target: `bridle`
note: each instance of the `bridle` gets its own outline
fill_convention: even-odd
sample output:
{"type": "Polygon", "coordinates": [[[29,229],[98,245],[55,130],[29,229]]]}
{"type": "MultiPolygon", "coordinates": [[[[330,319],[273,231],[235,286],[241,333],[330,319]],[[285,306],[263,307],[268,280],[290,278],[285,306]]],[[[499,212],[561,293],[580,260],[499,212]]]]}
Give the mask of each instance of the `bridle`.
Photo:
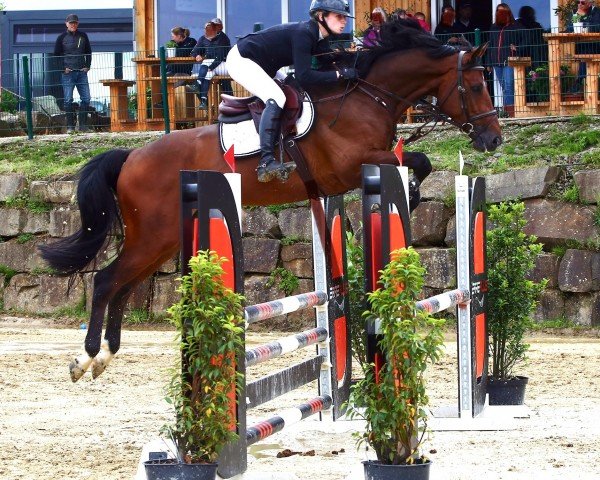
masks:
{"type": "Polygon", "coordinates": [[[432,131],[439,124],[450,124],[456,126],[459,130],[468,135],[472,142],[479,138],[487,125],[482,128],[475,125],[475,121],[492,116],[498,116],[495,109],[475,115],[470,115],[467,98],[467,90],[464,86],[464,72],[471,70],[484,71],[484,67],[479,63],[469,63],[465,65],[463,60],[466,51],[462,50],[458,52],[457,80],[446,96],[435,104],[424,100],[414,102],[372,83],[360,78],[351,88],[347,88],[344,93],[322,98],[312,102],[317,103],[338,99],[343,99],[354,90],[359,90],[383,106],[395,122],[394,114],[395,106],[391,106],[378,94],[382,94],[396,101],[418,109],[428,116],[433,117],[434,121],[429,120],[417,128],[409,138],[405,140],[404,145],[422,138],[432,131]],[[458,90],[462,114],[465,119],[463,123],[458,122],[441,111],[442,107],[454,91],[454,86],[458,90]]]}

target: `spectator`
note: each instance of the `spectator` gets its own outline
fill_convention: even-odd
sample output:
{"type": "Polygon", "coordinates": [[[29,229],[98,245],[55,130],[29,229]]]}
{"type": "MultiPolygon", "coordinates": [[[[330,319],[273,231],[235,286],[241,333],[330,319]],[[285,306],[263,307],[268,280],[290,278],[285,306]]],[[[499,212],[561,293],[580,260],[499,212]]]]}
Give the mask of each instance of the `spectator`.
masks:
{"type": "MultiPolygon", "coordinates": [[[[198,62],[202,62],[198,75],[196,92],[200,102],[199,109],[206,109],[208,105],[207,100],[210,79],[214,75],[228,75],[225,60],[225,59],[231,47],[230,41],[226,34],[222,31],[222,22],[218,17],[205,24],[205,34],[198,41],[191,54],[198,62]]],[[[222,85],[223,89],[227,93],[231,94],[231,83],[227,79],[227,85],[222,85]]]]}
{"type": "Polygon", "coordinates": [[[375,7],[371,13],[370,18],[370,24],[365,31],[363,37],[363,46],[367,47],[371,47],[379,45],[381,39],[380,34],[381,25],[386,21],[386,15],[384,10],[380,7],[375,7]]]}
{"type": "Polygon", "coordinates": [[[517,28],[521,30],[520,35],[520,51],[522,56],[531,57],[532,61],[532,66],[534,69],[542,63],[547,63],[548,50],[543,38],[543,28],[541,24],[536,21],[536,13],[533,7],[529,6],[522,6],[519,11],[519,17],[516,22],[517,28]]]}
{"type": "Polygon", "coordinates": [[[91,47],[88,37],[84,32],[78,31],[79,20],[77,14],[69,14],[66,18],[67,31],[59,35],[55,43],[54,56],[62,57],[62,81],[64,100],[64,109],[66,113],[67,127],[67,133],[73,133],[75,129],[75,117],[73,103],[73,94],[76,87],[80,97],[79,114],[79,131],[84,132],[88,130],[87,121],[88,110],[91,98],[87,74],[91,66],[91,47]]]}
{"type": "Polygon", "coordinates": [[[448,5],[443,7],[441,14],[441,18],[440,22],[436,27],[434,31],[435,35],[451,35],[456,33],[454,26],[455,20],[455,9],[451,6],[448,5]]]}
{"type": "Polygon", "coordinates": [[[503,100],[504,115],[514,117],[514,75],[513,68],[508,65],[508,57],[518,55],[519,30],[509,5],[505,3],[499,3],[496,9],[495,20],[491,27],[489,40],[490,44],[487,51],[488,66],[492,66],[496,78],[502,88],[503,100]]]}
{"type": "Polygon", "coordinates": [[[406,10],[402,9],[396,9],[391,13],[390,17],[392,21],[395,21],[399,19],[404,19],[408,18],[408,16],[406,10]]]}
{"type": "Polygon", "coordinates": [[[462,2],[458,8],[458,16],[456,20],[453,25],[456,33],[462,34],[473,33],[476,27],[474,25],[472,21],[473,10],[471,4],[467,2],[462,2]]]}
{"type": "Polygon", "coordinates": [[[417,12],[414,14],[414,18],[425,31],[430,32],[431,32],[431,27],[427,21],[426,20],[425,14],[421,12],[417,12]]]}
{"type": "MultiPolygon", "coordinates": [[[[171,39],[176,43],[175,52],[175,57],[189,57],[192,50],[196,44],[196,40],[189,36],[190,32],[189,29],[181,27],[174,27],[171,31],[171,39]]],[[[192,74],[193,63],[167,63],[166,76],[188,76],[192,74]]],[[[184,81],[180,84],[183,85],[184,81]]]]}
{"type": "MultiPolygon", "coordinates": [[[[214,18],[210,21],[216,26],[218,33],[218,39],[223,48],[225,53],[223,57],[223,63],[225,61],[227,54],[231,48],[231,43],[229,38],[223,30],[223,24],[221,18],[214,18]]],[[[233,95],[233,91],[230,80],[221,80],[221,88],[222,92],[228,94],[233,95]]]]}

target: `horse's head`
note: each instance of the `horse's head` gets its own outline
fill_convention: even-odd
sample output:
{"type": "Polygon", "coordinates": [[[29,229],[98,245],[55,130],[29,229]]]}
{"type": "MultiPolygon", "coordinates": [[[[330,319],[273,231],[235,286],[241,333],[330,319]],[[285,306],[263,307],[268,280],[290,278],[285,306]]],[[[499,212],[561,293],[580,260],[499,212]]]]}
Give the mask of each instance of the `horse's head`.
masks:
{"type": "Polygon", "coordinates": [[[494,151],[502,142],[502,136],[497,114],[487,89],[483,73],[484,69],[482,59],[487,47],[487,43],[470,51],[459,51],[455,67],[445,74],[440,85],[438,95],[438,105],[442,112],[452,118],[453,122],[472,139],[474,148],[479,151],[494,151]]]}

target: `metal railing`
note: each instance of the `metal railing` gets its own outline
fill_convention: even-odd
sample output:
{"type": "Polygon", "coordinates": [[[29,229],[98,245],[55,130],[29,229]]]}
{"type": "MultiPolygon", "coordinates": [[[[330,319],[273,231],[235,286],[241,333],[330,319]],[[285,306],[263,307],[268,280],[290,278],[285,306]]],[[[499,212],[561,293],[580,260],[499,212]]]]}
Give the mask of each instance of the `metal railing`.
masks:
{"type": "MultiPolygon", "coordinates": [[[[506,45],[499,49],[493,32],[476,31],[463,37],[475,47],[491,40],[485,59],[485,77],[488,89],[500,116],[528,117],[564,114],[600,114],[597,77],[600,67],[600,34],[552,39],[543,30],[522,30],[513,33],[516,49],[507,53],[506,45]],[[503,75],[513,76],[512,86],[506,79],[503,75]]],[[[201,106],[198,76],[203,74],[211,62],[198,63],[193,59],[188,63],[183,60],[165,58],[161,68],[160,56],[163,49],[152,51],[94,53],[88,77],[91,99],[85,115],[89,129],[101,131],[120,130],[165,130],[202,125],[216,120],[216,105],[201,106]]],[[[62,81],[62,59],[46,53],[16,54],[0,64],[0,136],[66,133],[67,115],[64,103],[62,81]]],[[[213,104],[222,91],[239,95],[249,94],[237,84],[221,81],[214,87],[213,104]]],[[[73,108],[77,114],[81,108],[81,99],[75,88],[73,108]]],[[[456,35],[444,35],[441,40],[455,40],[456,35]]]]}

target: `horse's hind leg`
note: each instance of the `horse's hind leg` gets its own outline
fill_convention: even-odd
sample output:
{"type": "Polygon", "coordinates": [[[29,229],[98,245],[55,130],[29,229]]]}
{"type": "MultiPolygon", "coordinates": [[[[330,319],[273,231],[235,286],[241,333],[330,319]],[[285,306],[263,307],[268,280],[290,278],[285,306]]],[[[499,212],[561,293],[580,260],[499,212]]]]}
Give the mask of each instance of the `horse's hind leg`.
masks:
{"type": "Polygon", "coordinates": [[[117,278],[115,274],[119,263],[119,258],[108,266],[97,273],[94,278],[93,294],[90,318],[84,346],[86,352],[81,354],[72,361],[69,367],[72,381],[75,382],[83,376],[100,350],[101,339],[103,322],[106,308],[110,299],[114,294],[114,286],[117,278]]]}
{"type": "Polygon", "coordinates": [[[173,257],[176,251],[177,245],[158,247],[156,251],[150,253],[147,249],[140,255],[142,245],[133,246],[129,244],[126,249],[124,248],[119,259],[119,271],[128,272],[135,276],[124,281],[108,302],[108,313],[105,334],[100,350],[95,356],[91,364],[93,379],[102,374],[120,347],[122,321],[126,304],[136,286],[155,272],[164,262],[173,257]],[[149,264],[147,259],[152,257],[156,259],[149,264]]]}
{"type": "Polygon", "coordinates": [[[101,350],[94,358],[92,364],[92,377],[95,378],[102,374],[120,347],[122,321],[124,314],[125,307],[129,298],[137,285],[156,271],[171,256],[166,255],[150,265],[140,274],[133,280],[123,286],[113,297],[109,302],[106,328],[104,338],[101,344],[101,350]]]}

